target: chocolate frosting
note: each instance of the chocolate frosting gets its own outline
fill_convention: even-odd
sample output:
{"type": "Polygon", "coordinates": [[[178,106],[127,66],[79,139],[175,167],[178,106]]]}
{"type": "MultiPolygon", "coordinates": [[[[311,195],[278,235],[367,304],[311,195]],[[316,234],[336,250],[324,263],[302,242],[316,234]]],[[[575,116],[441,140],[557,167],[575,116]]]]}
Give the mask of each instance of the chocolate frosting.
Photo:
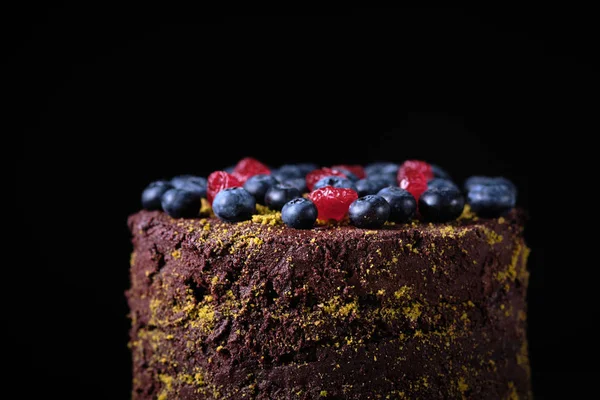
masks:
{"type": "Polygon", "coordinates": [[[142,211],[128,218],[134,245],[131,266],[131,287],[126,293],[130,308],[134,399],[188,399],[231,398],[267,399],[488,398],[529,398],[531,394],[525,329],[528,249],[523,241],[523,216],[517,210],[500,219],[479,219],[466,212],[458,221],[442,224],[413,223],[386,226],[377,230],[364,230],[349,226],[329,226],[300,231],[281,225],[276,216],[231,225],[215,219],[173,219],[161,212],[142,211]]]}

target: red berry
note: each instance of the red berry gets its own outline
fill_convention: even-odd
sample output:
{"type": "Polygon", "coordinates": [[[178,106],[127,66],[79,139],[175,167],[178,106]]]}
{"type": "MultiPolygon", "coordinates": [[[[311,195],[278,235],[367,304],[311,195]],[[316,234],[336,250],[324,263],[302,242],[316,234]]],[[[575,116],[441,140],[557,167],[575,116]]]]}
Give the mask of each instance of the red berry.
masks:
{"type": "Polygon", "coordinates": [[[426,162],[418,160],[407,160],[399,167],[397,178],[399,183],[405,177],[408,171],[416,170],[420,172],[425,176],[426,180],[431,180],[434,176],[431,165],[426,162]]]}
{"type": "Polygon", "coordinates": [[[332,167],[332,169],[345,169],[350,172],[354,174],[358,179],[362,179],[366,177],[366,173],[363,167],[364,166],[359,165],[355,164],[357,165],[337,165],[332,167]]]}
{"type": "Polygon", "coordinates": [[[400,179],[399,186],[404,189],[411,193],[417,201],[423,192],[427,191],[427,180],[425,176],[420,170],[410,169],[405,171],[404,177],[400,179]]]}
{"type": "Polygon", "coordinates": [[[328,176],[336,176],[346,178],[348,177],[345,174],[337,170],[325,167],[320,169],[315,170],[307,174],[306,178],[307,188],[312,191],[313,186],[321,179],[328,176]]]}
{"type": "Polygon", "coordinates": [[[255,175],[262,174],[268,175],[271,173],[268,167],[259,161],[255,159],[250,157],[246,157],[239,161],[234,168],[232,174],[243,184],[251,177],[255,175]]]}
{"type": "Polygon", "coordinates": [[[316,205],[318,212],[318,219],[323,220],[330,220],[330,219],[338,221],[342,220],[348,211],[350,204],[358,198],[358,194],[353,189],[339,188],[335,188],[327,185],[326,187],[320,188],[310,193],[308,198],[316,205]]]}
{"type": "Polygon", "coordinates": [[[208,176],[207,199],[211,205],[216,194],[220,191],[227,188],[234,187],[239,187],[243,184],[234,176],[224,171],[215,171],[208,176]]]}

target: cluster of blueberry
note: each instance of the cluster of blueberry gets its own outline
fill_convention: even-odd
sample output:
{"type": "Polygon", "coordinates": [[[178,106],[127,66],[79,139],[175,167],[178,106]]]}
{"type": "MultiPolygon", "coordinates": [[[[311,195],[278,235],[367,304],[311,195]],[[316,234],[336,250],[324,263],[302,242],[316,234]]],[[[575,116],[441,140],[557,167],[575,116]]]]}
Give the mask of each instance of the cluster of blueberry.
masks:
{"type": "Polygon", "coordinates": [[[360,228],[379,228],[386,222],[405,223],[419,215],[420,220],[434,222],[444,222],[454,220],[462,214],[466,202],[470,204],[472,210],[482,217],[496,217],[513,208],[516,202],[516,187],[505,178],[475,176],[468,179],[464,186],[465,195],[442,168],[422,161],[410,160],[400,165],[393,163],[375,163],[364,167],[357,165],[340,165],[322,169],[312,164],[285,165],[273,170],[253,158],[246,158],[230,169],[213,172],[207,179],[195,176],[179,176],[167,181],[157,181],[150,184],[142,194],[142,207],[151,210],[163,210],[172,217],[192,218],[198,216],[200,201],[203,197],[209,201],[216,216],[227,222],[237,222],[247,220],[256,212],[256,204],[262,204],[273,210],[281,211],[282,222],[293,228],[306,229],[313,227],[317,219],[339,221],[348,216],[351,224],[360,228]]]}

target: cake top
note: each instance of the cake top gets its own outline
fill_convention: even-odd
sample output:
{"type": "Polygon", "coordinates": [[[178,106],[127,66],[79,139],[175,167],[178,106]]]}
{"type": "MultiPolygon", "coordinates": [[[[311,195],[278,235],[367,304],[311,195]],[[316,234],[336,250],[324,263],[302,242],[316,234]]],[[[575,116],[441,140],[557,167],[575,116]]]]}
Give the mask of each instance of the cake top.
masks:
{"type": "Polygon", "coordinates": [[[288,164],[272,169],[255,159],[248,157],[239,161],[235,166],[211,173],[207,178],[191,175],[181,175],[168,180],[161,180],[150,183],[142,193],[142,207],[147,210],[161,210],[174,218],[192,218],[214,216],[227,223],[271,219],[296,229],[311,229],[326,225],[346,225],[361,229],[378,229],[388,225],[409,223],[414,220],[433,223],[441,223],[455,220],[464,214],[466,205],[469,213],[481,217],[499,217],[505,215],[515,207],[517,190],[510,181],[502,177],[471,176],[461,187],[453,181],[448,173],[439,166],[418,160],[407,160],[402,163],[380,162],[365,165],[338,165],[323,167],[313,164],[288,164]]]}

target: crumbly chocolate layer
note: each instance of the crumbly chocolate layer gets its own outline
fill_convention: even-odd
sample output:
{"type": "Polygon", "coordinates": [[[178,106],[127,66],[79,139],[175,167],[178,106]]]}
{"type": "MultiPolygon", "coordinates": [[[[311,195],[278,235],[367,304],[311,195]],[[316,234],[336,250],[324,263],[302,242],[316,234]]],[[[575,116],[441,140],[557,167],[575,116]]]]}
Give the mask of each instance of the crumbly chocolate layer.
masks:
{"type": "Polygon", "coordinates": [[[348,226],[328,227],[299,231],[278,224],[277,215],[257,216],[253,222],[229,224],[213,219],[175,220],[160,212],[143,211],[129,218],[134,244],[131,266],[131,287],[127,294],[132,320],[131,343],[134,364],[133,399],[280,399],[491,398],[530,398],[529,367],[525,329],[528,248],[523,244],[521,215],[515,212],[502,219],[480,219],[467,215],[448,224],[417,223],[389,226],[376,230],[363,230],[348,226]]]}

